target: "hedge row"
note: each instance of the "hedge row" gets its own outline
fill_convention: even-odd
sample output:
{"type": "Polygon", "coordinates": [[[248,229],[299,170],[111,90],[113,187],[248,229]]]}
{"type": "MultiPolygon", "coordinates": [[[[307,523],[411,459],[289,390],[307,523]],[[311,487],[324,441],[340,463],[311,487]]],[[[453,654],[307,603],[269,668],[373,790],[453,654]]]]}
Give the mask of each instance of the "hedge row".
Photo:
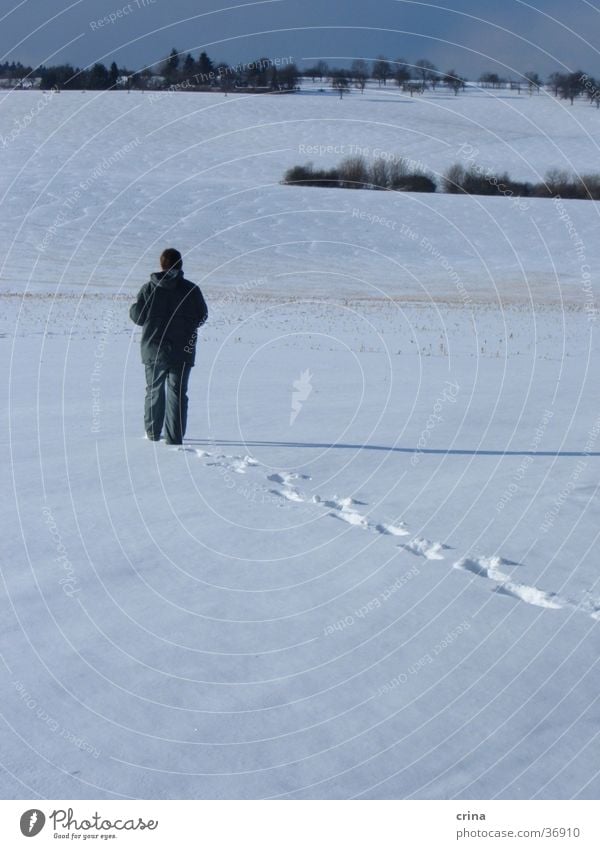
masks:
{"type": "Polygon", "coordinates": [[[514,197],[534,197],[549,198],[559,196],[566,199],[583,199],[600,200],[600,174],[586,174],[578,175],[555,169],[548,171],[543,181],[535,183],[512,180],[507,173],[496,174],[472,165],[466,168],[458,163],[450,167],[442,178],[442,190],[447,193],[481,195],[500,195],[514,197]]]}
{"type": "MultiPolygon", "coordinates": [[[[424,192],[434,192],[438,190],[438,185],[433,175],[401,158],[389,160],[381,158],[369,163],[361,155],[344,159],[338,166],[327,169],[316,169],[312,163],[295,166],[287,170],[282,183],[293,185],[359,189],[424,192]]],[[[507,173],[494,173],[473,164],[466,167],[460,163],[449,167],[440,181],[440,190],[446,193],[458,194],[518,197],[561,197],[567,199],[583,199],[600,200],[600,174],[588,174],[578,175],[555,169],[549,171],[543,181],[536,183],[512,180],[507,173]]]]}
{"type": "Polygon", "coordinates": [[[315,169],[312,163],[302,166],[295,166],[289,169],[284,176],[283,182],[287,184],[299,184],[307,186],[321,186],[343,188],[423,192],[435,192],[437,187],[433,177],[421,169],[412,167],[403,159],[386,160],[377,158],[371,165],[362,156],[354,156],[344,160],[336,167],[328,169],[315,169]]]}

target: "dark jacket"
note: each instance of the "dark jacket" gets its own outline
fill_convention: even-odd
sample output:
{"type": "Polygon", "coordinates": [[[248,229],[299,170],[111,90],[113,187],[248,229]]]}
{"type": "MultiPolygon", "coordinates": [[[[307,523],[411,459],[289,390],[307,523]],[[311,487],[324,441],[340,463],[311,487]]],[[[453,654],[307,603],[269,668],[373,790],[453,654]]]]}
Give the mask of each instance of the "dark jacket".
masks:
{"type": "Polygon", "coordinates": [[[198,328],[207,320],[207,307],[199,287],[185,279],[181,271],[170,270],[166,272],[153,273],[149,282],[142,287],[129,313],[132,321],[143,328],[141,342],[141,355],[143,364],[174,365],[185,363],[194,364],[198,328]]]}

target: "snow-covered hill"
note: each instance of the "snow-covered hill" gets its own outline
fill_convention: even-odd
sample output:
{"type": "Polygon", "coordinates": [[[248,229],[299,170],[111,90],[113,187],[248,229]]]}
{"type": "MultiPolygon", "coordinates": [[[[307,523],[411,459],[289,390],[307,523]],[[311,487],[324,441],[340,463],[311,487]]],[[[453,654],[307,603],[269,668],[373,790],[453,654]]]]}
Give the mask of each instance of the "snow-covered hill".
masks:
{"type": "Polygon", "coordinates": [[[0,230],[6,248],[0,271],[6,289],[135,289],[165,241],[184,245],[190,269],[211,286],[229,290],[261,280],[266,290],[291,294],[386,294],[395,297],[540,301],[584,303],[598,286],[598,204],[588,202],[557,203],[541,199],[518,203],[510,198],[477,198],[300,188],[279,185],[286,168],[309,160],[327,166],[358,150],[368,158],[406,156],[440,176],[451,163],[471,159],[485,169],[506,170],[516,179],[541,179],[550,167],[587,172],[597,170],[600,112],[581,101],[572,108],[550,96],[470,91],[458,97],[442,92],[412,98],[394,89],[354,93],[343,100],[314,90],[290,96],[271,96],[170,93],[15,92],[1,96],[3,167],[0,182],[3,211],[0,230]]]}
{"type": "MultiPolygon", "coordinates": [[[[0,674],[4,736],[0,794],[10,798],[598,798],[597,720],[599,467],[596,203],[539,201],[519,212],[509,200],[288,188],[277,183],[287,165],[305,160],[300,144],[355,144],[419,157],[433,170],[443,170],[466,141],[481,148],[481,159],[524,177],[568,161],[585,170],[594,156],[599,114],[578,104],[572,111],[548,98],[434,95],[418,100],[373,91],[339,100],[319,93],[274,98],[229,96],[62,93],[43,105],[3,151],[1,232],[4,238],[0,332],[2,376],[2,570],[0,674]],[[190,386],[190,422],[183,450],[143,440],[143,372],[127,306],[169,242],[186,252],[185,272],[203,285],[210,312],[190,386]]],[[[23,91],[4,98],[0,107],[6,129],[44,96],[23,91]]]]}

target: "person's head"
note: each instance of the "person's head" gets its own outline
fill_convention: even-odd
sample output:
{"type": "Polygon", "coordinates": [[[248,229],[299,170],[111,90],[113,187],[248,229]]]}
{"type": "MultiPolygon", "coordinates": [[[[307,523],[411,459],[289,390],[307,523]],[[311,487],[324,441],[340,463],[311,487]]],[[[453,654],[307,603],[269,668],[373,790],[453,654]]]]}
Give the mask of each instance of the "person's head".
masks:
{"type": "Polygon", "coordinates": [[[160,257],[160,263],[162,271],[176,270],[180,271],[182,268],[182,257],[180,252],[173,248],[167,248],[162,253],[160,257]]]}

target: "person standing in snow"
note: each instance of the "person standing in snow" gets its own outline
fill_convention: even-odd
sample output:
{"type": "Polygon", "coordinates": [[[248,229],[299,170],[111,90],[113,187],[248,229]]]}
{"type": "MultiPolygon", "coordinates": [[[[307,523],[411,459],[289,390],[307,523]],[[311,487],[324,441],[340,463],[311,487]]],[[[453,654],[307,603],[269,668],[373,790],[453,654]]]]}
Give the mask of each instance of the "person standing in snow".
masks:
{"type": "Polygon", "coordinates": [[[177,445],[182,443],[186,428],[188,403],[187,388],[190,371],[194,364],[198,328],[205,323],[208,314],[206,303],[198,286],[184,278],[180,251],[168,247],[160,257],[161,272],[151,274],[150,281],[143,286],[129,312],[132,321],[143,328],[141,340],[141,356],[146,375],[146,389],[144,415],[147,439],[159,441],[164,423],[166,444],[177,445]]]}

